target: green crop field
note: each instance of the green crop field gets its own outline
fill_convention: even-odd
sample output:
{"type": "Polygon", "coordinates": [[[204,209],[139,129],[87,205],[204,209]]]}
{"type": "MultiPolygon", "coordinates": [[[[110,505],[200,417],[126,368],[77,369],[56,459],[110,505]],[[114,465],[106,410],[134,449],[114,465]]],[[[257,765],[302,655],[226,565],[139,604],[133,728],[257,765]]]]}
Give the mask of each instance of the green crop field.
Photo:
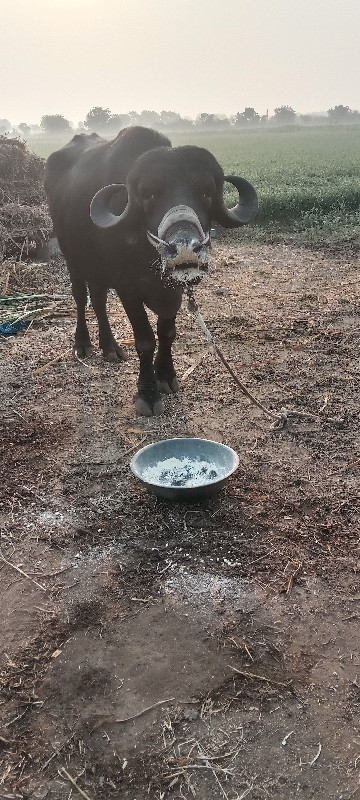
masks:
{"type": "MultiPolygon", "coordinates": [[[[226,173],[242,175],[252,182],[259,194],[260,208],[257,224],[243,229],[246,238],[268,241],[291,240],[306,243],[337,242],[358,238],[360,230],[360,125],[348,128],[322,127],[309,129],[299,128],[280,130],[269,129],[249,132],[211,133],[190,132],[171,134],[172,144],[195,144],[208,148],[218,159],[226,173]]],[[[64,139],[40,137],[29,140],[29,147],[44,157],[65,143],[64,139]]],[[[226,191],[228,204],[236,198],[230,185],[226,191]]]]}
{"type": "MultiPolygon", "coordinates": [[[[322,128],[310,130],[302,129],[275,131],[264,131],[236,134],[186,137],[187,143],[197,143],[210,149],[221,163],[226,173],[240,174],[250,180],[257,189],[260,201],[260,212],[256,229],[244,229],[245,235],[264,239],[289,237],[307,241],[336,241],[353,238],[360,234],[360,126],[355,128],[322,128]]],[[[179,143],[185,142],[185,137],[175,137],[179,143]]],[[[229,190],[228,201],[235,197],[229,190]]]]}

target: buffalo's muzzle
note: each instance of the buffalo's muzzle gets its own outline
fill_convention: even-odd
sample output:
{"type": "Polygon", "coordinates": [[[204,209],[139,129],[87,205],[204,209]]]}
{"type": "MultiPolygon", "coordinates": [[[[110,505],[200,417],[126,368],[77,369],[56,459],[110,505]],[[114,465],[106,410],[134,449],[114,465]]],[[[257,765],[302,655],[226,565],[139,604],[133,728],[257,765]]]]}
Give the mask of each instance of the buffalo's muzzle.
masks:
{"type": "Polygon", "coordinates": [[[174,282],[186,284],[200,281],[208,271],[209,267],[208,248],[196,239],[192,238],[189,240],[182,238],[175,241],[169,242],[167,250],[162,257],[162,261],[164,273],[174,282]]]}
{"type": "Polygon", "coordinates": [[[190,232],[182,230],[175,233],[169,238],[159,250],[161,257],[162,268],[164,275],[173,282],[185,284],[199,282],[207,272],[209,267],[209,259],[208,246],[196,236],[190,232]]]}
{"type": "Polygon", "coordinates": [[[158,251],[161,258],[161,264],[164,275],[175,283],[187,284],[199,282],[209,268],[209,256],[210,234],[205,234],[198,218],[193,209],[183,206],[172,208],[165,215],[159,226],[157,237],[148,231],[148,239],[158,251]]]}

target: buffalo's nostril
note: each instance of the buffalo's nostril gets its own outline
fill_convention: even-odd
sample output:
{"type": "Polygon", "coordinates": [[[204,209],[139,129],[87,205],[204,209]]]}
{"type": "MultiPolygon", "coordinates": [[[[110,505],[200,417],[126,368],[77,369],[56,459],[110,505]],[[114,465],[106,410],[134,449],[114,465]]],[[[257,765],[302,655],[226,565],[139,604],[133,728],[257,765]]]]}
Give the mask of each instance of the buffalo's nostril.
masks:
{"type": "Polygon", "coordinates": [[[167,243],[167,251],[170,256],[176,256],[178,251],[176,244],[172,243],[167,243]]]}

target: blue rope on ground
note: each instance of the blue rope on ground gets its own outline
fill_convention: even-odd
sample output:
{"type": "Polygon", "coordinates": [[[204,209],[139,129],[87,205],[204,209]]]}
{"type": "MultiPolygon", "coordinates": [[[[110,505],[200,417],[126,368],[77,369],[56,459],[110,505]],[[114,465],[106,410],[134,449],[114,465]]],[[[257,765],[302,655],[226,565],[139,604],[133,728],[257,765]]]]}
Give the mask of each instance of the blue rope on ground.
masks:
{"type": "Polygon", "coordinates": [[[12,321],[0,324],[0,335],[6,336],[15,335],[19,331],[29,326],[29,321],[17,321],[11,322],[12,321]]]}

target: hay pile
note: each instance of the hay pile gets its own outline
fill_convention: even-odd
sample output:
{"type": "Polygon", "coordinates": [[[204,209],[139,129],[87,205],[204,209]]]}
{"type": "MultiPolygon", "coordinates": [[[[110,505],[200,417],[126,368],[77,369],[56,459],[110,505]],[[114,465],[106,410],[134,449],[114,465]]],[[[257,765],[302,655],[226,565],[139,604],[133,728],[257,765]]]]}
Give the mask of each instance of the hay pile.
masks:
{"type": "Polygon", "coordinates": [[[29,151],[25,143],[19,140],[0,136],[0,262],[6,258],[12,258],[19,260],[36,255],[37,250],[46,242],[52,229],[51,219],[48,212],[43,184],[44,170],[44,160],[29,151]]]}

